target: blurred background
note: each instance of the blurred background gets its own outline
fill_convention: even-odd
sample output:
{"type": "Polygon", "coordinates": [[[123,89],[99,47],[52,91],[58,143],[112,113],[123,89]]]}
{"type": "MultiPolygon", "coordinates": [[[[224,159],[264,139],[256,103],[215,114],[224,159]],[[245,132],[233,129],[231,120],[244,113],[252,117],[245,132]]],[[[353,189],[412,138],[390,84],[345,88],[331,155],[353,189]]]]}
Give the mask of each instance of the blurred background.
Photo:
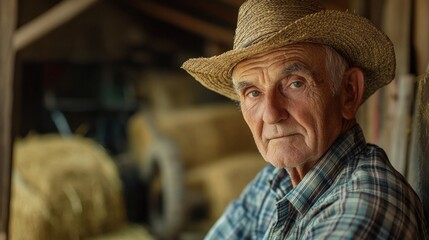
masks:
{"type": "MultiPolygon", "coordinates": [[[[265,164],[257,152],[249,131],[243,120],[237,104],[202,87],[179,67],[187,58],[216,55],[231,49],[238,9],[243,0],[15,0],[5,0],[0,3],[1,57],[2,63],[0,93],[3,100],[13,99],[11,111],[7,111],[7,101],[2,101],[2,139],[11,140],[2,142],[1,230],[9,223],[9,239],[201,239],[231,200],[237,197],[245,186],[265,164]],[[12,172],[8,172],[8,149],[12,149],[12,172]],[[7,176],[11,176],[11,195],[8,194],[7,176]]],[[[327,9],[348,10],[369,18],[393,40],[397,55],[397,74],[392,84],[375,94],[362,106],[358,117],[368,141],[384,148],[396,169],[406,176],[428,207],[429,203],[429,180],[423,173],[429,170],[427,151],[428,127],[427,85],[424,79],[429,62],[429,0],[402,1],[398,0],[323,0],[327,9]]]]}

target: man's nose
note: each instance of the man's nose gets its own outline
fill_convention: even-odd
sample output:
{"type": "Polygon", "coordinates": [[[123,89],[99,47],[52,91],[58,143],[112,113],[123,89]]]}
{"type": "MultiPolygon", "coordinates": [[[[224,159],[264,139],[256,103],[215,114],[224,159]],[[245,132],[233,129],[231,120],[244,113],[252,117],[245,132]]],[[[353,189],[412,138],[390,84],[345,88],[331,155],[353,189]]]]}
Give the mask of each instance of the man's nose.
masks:
{"type": "Polygon", "coordinates": [[[266,98],[264,102],[265,106],[263,116],[263,120],[265,123],[272,124],[277,123],[280,121],[288,118],[289,114],[286,108],[286,103],[284,97],[277,93],[271,93],[273,94],[269,94],[265,95],[265,99],[266,98]]]}

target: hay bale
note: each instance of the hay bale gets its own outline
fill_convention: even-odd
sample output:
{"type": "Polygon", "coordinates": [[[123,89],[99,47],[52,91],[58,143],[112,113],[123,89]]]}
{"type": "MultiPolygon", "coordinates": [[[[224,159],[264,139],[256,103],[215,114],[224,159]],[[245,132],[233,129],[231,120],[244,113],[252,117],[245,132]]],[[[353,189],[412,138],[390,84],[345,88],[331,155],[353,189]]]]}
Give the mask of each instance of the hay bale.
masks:
{"type": "Polygon", "coordinates": [[[159,70],[154,70],[150,71],[146,71],[142,73],[141,78],[144,81],[137,82],[136,87],[136,93],[138,98],[141,99],[153,109],[170,109],[179,108],[192,105],[200,98],[199,95],[203,87],[191,78],[182,72],[159,70]]]}
{"type": "Polygon", "coordinates": [[[43,235],[34,233],[28,231],[26,222],[36,222],[34,232],[45,232],[50,236],[39,239],[79,239],[115,229],[125,223],[125,216],[120,179],[113,162],[106,152],[101,147],[91,140],[76,136],[68,138],[63,138],[57,135],[45,135],[43,136],[35,136],[16,142],[14,150],[14,170],[16,177],[14,177],[11,216],[12,221],[11,230],[12,239],[38,239],[33,236],[43,235]],[[39,199],[40,204],[44,209],[41,214],[39,207],[33,203],[33,198],[39,199]],[[26,232],[25,236],[19,235],[21,231],[26,232]]]}
{"type": "Polygon", "coordinates": [[[110,233],[105,234],[88,239],[89,240],[154,240],[153,236],[151,236],[148,230],[144,227],[139,225],[133,224],[130,224],[126,225],[120,229],[110,233]]]}
{"type": "Polygon", "coordinates": [[[200,166],[189,171],[187,175],[187,186],[189,187],[190,191],[202,193],[208,201],[209,211],[209,220],[212,224],[217,219],[218,219],[230,202],[238,197],[244,188],[267,163],[263,159],[258,152],[248,152],[229,156],[207,164],[200,166]]]}
{"type": "Polygon", "coordinates": [[[256,150],[253,139],[238,107],[233,104],[220,104],[216,105],[209,105],[197,108],[189,108],[184,110],[159,112],[156,117],[157,122],[162,132],[169,136],[173,141],[177,143],[182,152],[182,156],[185,166],[197,166],[231,154],[245,151],[256,150]]]}
{"type": "Polygon", "coordinates": [[[138,152],[139,156],[143,158],[152,144],[151,141],[156,140],[158,134],[160,134],[170,139],[177,145],[181,152],[181,158],[186,169],[191,167],[200,165],[228,155],[245,151],[255,151],[256,147],[249,129],[244,121],[240,111],[236,105],[228,103],[229,104],[216,104],[175,110],[163,111],[159,111],[152,113],[140,113],[131,119],[129,126],[130,143],[134,152],[138,152]]]}
{"type": "Polygon", "coordinates": [[[12,188],[11,214],[10,221],[10,239],[52,239],[52,236],[58,236],[51,217],[51,212],[47,204],[47,201],[44,199],[26,184],[23,182],[22,178],[18,172],[14,171],[13,173],[12,188]]]}

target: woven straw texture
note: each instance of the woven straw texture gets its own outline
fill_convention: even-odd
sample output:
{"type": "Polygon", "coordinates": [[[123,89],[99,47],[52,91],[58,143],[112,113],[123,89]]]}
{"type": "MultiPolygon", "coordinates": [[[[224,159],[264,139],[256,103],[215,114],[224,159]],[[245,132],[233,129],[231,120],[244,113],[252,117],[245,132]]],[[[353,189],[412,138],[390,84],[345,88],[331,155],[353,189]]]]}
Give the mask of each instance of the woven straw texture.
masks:
{"type": "Polygon", "coordinates": [[[394,77],[396,61],[393,45],[389,38],[368,20],[354,13],[331,10],[323,10],[316,1],[308,0],[249,0],[240,7],[233,49],[220,55],[207,58],[193,58],[185,62],[182,67],[204,86],[216,92],[235,100],[238,98],[233,88],[232,81],[232,71],[237,63],[254,55],[278,48],[296,43],[312,43],[328,45],[334,48],[349,61],[350,65],[359,67],[365,72],[365,87],[363,99],[365,100],[377,90],[392,81],[394,77]]]}

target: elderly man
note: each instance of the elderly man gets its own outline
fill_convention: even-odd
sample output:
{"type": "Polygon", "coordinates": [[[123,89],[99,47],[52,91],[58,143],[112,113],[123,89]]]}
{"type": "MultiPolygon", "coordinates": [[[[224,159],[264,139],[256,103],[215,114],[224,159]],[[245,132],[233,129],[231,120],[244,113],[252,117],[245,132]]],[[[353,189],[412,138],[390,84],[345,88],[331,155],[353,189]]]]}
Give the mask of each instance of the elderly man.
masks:
{"type": "Polygon", "coordinates": [[[184,63],[182,67],[208,88],[239,102],[245,120],[249,126],[260,153],[271,165],[263,169],[247,187],[239,199],[233,202],[207,235],[206,239],[383,239],[428,239],[427,225],[421,204],[416,194],[401,175],[391,166],[384,151],[379,147],[366,143],[362,131],[355,118],[358,108],[370,95],[393,79],[395,71],[395,56],[391,41],[367,20],[353,13],[328,10],[323,10],[315,0],[248,0],[240,8],[233,50],[215,57],[191,59],[184,63]]]}

